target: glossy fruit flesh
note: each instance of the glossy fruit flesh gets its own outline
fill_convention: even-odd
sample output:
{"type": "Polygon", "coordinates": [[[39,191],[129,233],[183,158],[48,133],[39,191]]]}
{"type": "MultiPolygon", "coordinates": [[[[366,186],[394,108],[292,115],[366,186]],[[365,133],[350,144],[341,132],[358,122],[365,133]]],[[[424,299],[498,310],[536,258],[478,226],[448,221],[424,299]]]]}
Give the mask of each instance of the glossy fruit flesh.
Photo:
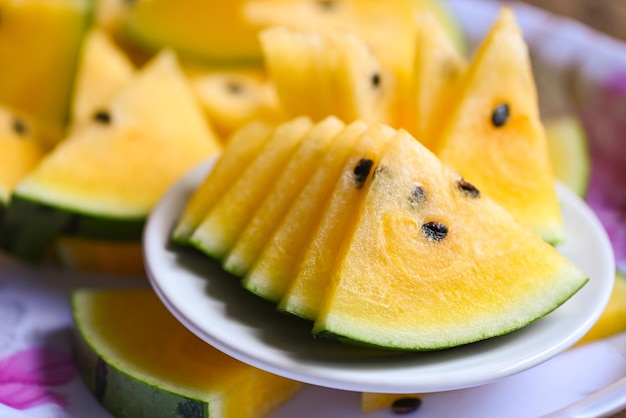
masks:
{"type": "MultiPolygon", "coordinates": [[[[329,117],[314,126],[301,141],[298,147],[292,155],[258,207],[251,217],[232,248],[223,261],[224,268],[233,274],[241,276],[246,274],[263,249],[264,245],[272,235],[275,228],[283,218],[314,170],[335,137],[345,126],[340,120],[334,117],[329,117]]],[[[251,184],[247,187],[255,188],[255,184],[251,184]]]]}
{"type": "Polygon", "coordinates": [[[76,291],[72,296],[73,316],[77,331],[76,350],[78,367],[84,382],[100,403],[115,416],[149,417],[153,418],[201,416],[232,417],[262,417],[271,414],[277,406],[288,399],[300,388],[301,384],[257,369],[233,359],[208,345],[187,330],[170,314],[150,289],[136,290],[76,291]]]}
{"type": "Polygon", "coordinates": [[[242,282],[243,286],[266,299],[277,302],[289,284],[293,277],[294,270],[308,243],[314,227],[320,220],[320,216],[332,190],[332,186],[337,180],[354,144],[366,129],[367,125],[360,121],[351,123],[334,139],[333,143],[306,185],[295,201],[266,244],[260,256],[242,282]],[[269,275],[267,269],[269,261],[277,257],[287,261],[281,266],[269,264],[272,270],[269,275]],[[277,253],[284,243],[290,245],[284,248],[281,254],[277,253]]]}
{"type": "Polygon", "coordinates": [[[365,344],[407,350],[429,350],[456,346],[510,332],[526,325],[554,310],[586,283],[587,279],[575,266],[535,234],[515,222],[509,213],[462,180],[458,174],[442,166],[438,160],[405,132],[398,132],[382,159],[357,217],[355,231],[348,239],[332,277],[332,284],[323,308],[314,325],[314,333],[335,335],[365,344]]]}
{"type": "MultiPolygon", "coordinates": [[[[329,285],[335,257],[339,252],[344,237],[350,234],[355,225],[355,210],[362,200],[366,183],[370,181],[385,146],[394,131],[384,126],[372,126],[362,135],[352,149],[342,169],[341,174],[334,184],[330,186],[331,192],[329,199],[321,213],[320,219],[311,233],[311,237],[302,255],[295,260],[300,260],[292,271],[286,270],[285,277],[292,277],[285,293],[280,300],[279,309],[309,319],[315,319],[321,308],[329,285]],[[370,160],[372,164],[365,178],[355,182],[355,168],[363,160],[370,160]]],[[[277,275],[273,271],[267,275],[277,275]]],[[[283,267],[278,268],[281,272],[283,267]]]]}
{"type": "Polygon", "coordinates": [[[510,211],[520,222],[536,232],[548,242],[557,243],[563,239],[563,224],[548,153],[544,128],[539,118],[537,98],[526,45],[511,9],[504,8],[473,59],[463,81],[438,141],[437,154],[443,162],[454,168],[483,192],[510,211]]]}
{"type": "Polygon", "coordinates": [[[190,242],[200,250],[218,259],[222,259],[232,247],[258,205],[262,200],[271,183],[295,150],[300,140],[313,127],[310,118],[301,117],[282,125],[274,131],[268,143],[264,148],[264,152],[260,154],[247,166],[242,168],[243,172],[234,183],[227,185],[227,188],[191,235],[190,242]],[[257,184],[253,189],[250,184],[257,184]]]}

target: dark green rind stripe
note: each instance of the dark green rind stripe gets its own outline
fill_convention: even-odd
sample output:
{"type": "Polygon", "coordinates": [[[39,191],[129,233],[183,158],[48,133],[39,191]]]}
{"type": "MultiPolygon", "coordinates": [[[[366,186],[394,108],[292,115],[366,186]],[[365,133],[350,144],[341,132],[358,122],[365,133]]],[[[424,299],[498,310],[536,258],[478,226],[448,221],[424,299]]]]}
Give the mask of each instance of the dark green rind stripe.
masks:
{"type": "Polygon", "coordinates": [[[0,247],[26,261],[36,262],[42,259],[46,251],[53,243],[56,238],[61,235],[115,241],[136,241],[141,239],[146,218],[130,218],[102,217],[74,212],[69,209],[52,206],[30,200],[14,194],[7,209],[0,231],[0,247]]]}
{"type": "Polygon", "coordinates": [[[90,391],[104,408],[114,416],[118,418],[209,418],[209,406],[206,402],[179,395],[138,380],[121,371],[101,357],[96,352],[82,337],[78,332],[74,337],[74,352],[79,372],[82,379],[90,391]]]}

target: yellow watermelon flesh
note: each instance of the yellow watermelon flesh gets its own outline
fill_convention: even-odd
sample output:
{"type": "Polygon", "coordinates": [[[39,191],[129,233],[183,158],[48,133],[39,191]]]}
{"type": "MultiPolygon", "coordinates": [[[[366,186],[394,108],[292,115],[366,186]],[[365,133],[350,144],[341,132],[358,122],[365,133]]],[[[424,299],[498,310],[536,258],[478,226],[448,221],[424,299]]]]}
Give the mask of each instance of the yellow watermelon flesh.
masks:
{"type": "Polygon", "coordinates": [[[38,0],[17,1],[13,0],[1,0],[0,5],[2,12],[2,23],[0,27],[0,74],[0,102],[31,118],[42,130],[40,139],[46,147],[50,148],[63,137],[70,114],[70,103],[75,74],[81,46],[93,12],[92,2],[85,0],[60,0],[56,1],[38,0]]]}
{"type": "Polygon", "coordinates": [[[0,107],[0,147],[1,151],[0,158],[0,207],[8,205],[11,193],[15,187],[30,171],[34,169],[45,154],[45,149],[37,135],[36,128],[30,120],[5,107],[0,107]]]}
{"type": "Polygon", "coordinates": [[[131,83],[110,102],[104,120],[97,119],[65,140],[41,162],[39,166],[17,186],[16,192],[20,197],[81,213],[113,218],[145,217],[167,188],[190,168],[220,149],[219,142],[206,122],[174,55],[164,51],[144,68],[131,83]],[[150,158],[145,158],[146,152],[150,152],[150,158]]]}
{"type": "MultiPolygon", "coordinates": [[[[244,276],[261,251],[264,244],[271,235],[274,228],[281,220],[302,188],[306,184],[312,173],[334,138],[344,127],[344,123],[335,117],[329,117],[314,125],[311,129],[302,139],[298,147],[271,186],[230,250],[223,261],[224,269],[235,275],[244,276]]],[[[253,183],[247,187],[256,187],[253,183]]]]}
{"type": "MultiPolygon", "coordinates": [[[[249,0],[245,7],[245,14],[251,23],[263,27],[282,26],[298,31],[325,33],[337,31],[354,34],[362,40],[383,68],[387,70],[397,83],[400,91],[405,90],[410,83],[415,30],[414,14],[424,6],[413,0],[390,0],[382,2],[377,0],[342,0],[328,1],[306,0],[249,0]]],[[[383,79],[384,84],[389,80],[383,79]]]]}
{"type": "Polygon", "coordinates": [[[151,290],[146,289],[80,290],[72,293],[72,311],[76,329],[75,350],[79,371],[87,387],[104,407],[115,416],[163,418],[177,416],[195,416],[257,418],[269,416],[284,402],[288,400],[302,387],[301,383],[271,374],[238,361],[215,349],[191,333],[171,315],[151,290]]]}
{"type": "Polygon", "coordinates": [[[550,163],[544,128],[539,118],[537,98],[527,47],[510,8],[503,8],[496,22],[471,62],[458,93],[454,98],[455,105],[448,110],[448,116],[437,139],[436,153],[443,162],[453,167],[485,193],[507,209],[523,224],[529,227],[550,243],[557,243],[564,238],[563,222],[556,194],[554,177],[550,163]]]}
{"type": "Polygon", "coordinates": [[[83,44],[74,87],[74,92],[71,107],[71,123],[75,125],[89,120],[98,111],[105,109],[114,96],[126,87],[132,81],[135,71],[134,66],[123,50],[115,44],[108,34],[98,27],[94,27],[87,34],[83,44]]]}
{"type": "MultiPolygon", "coordinates": [[[[386,126],[377,124],[365,131],[357,141],[356,146],[349,149],[349,154],[338,171],[335,165],[338,160],[333,156],[329,157],[329,171],[324,164],[319,168],[320,175],[315,177],[300,194],[289,211],[266,244],[251,269],[242,281],[243,287],[268,300],[279,303],[293,279],[297,276],[300,264],[317,224],[321,221],[324,210],[336,184],[347,177],[346,181],[351,189],[361,189],[370,176],[371,164],[375,159],[377,150],[392,130],[386,126]],[[355,157],[355,152],[362,152],[355,157]],[[364,146],[368,142],[370,147],[364,146]]],[[[343,136],[335,139],[341,140],[347,137],[343,136]]]]}
{"type": "Polygon", "coordinates": [[[271,136],[273,128],[269,125],[259,122],[251,122],[238,130],[229,138],[222,153],[217,159],[208,176],[193,194],[177,223],[173,233],[173,240],[182,244],[187,243],[195,230],[222,195],[236,180],[247,166],[251,163],[271,136]]]}
{"type": "Polygon", "coordinates": [[[430,150],[435,148],[433,131],[442,124],[448,109],[452,106],[451,99],[459,80],[467,67],[467,62],[461,53],[453,43],[448,34],[437,20],[429,13],[423,13],[417,16],[418,22],[412,81],[405,115],[401,125],[430,150]]]}
{"type": "Polygon", "coordinates": [[[273,86],[260,71],[231,70],[225,70],[205,72],[191,75],[191,81],[194,88],[209,120],[221,138],[228,138],[240,127],[253,120],[259,120],[271,123],[284,119],[273,86]]]}
{"type": "Polygon", "coordinates": [[[274,131],[270,140],[264,147],[262,152],[247,167],[242,167],[243,173],[227,188],[191,235],[189,242],[198,249],[215,258],[221,260],[230,250],[272,183],[275,178],[297,147],[302,137],[306,135],[314,123],[307,117],[300,117],[281,125],[274,131]],[[258,187],[250,187],[253,183],[258,187]]]}
{"type": "Polygon", "coordinates": [[[120,35],[125,41],[148,52],[157,51],[164,47],[173,48],[182,58],[208,64],[231,65],[240,65],[260,62],[261,58],[259,43],[257,37],[258,28],[248,21],[244,13],[245,0],[218,1],[194,0],[152,0],[141,1],[124,11],[118,24],[120,35]]]}
{"type": "Polygon", "coordinates": [[[406,132],[399,131],[385,151],[357,216],[355,231],[346,240],[331,279],[331,286],[322,309],[314,324],[314,334],[328,334],[370,345],[406,350],[427,350],[447,348],[496,336],[521,328],[557,308],[589,280],[581,271],[533,232],[515,222],[511,215],[452,170],[442,165],[437,158],[406,132]]]}
{"type": "Polygon", "coordinates": [[[315,122],[332,115],[348,123],[358,119],[368,122],[386,121],[394,85],[393,76],[384,70],[362,39],[353,34],[334,31],[320,33],[292,30],[282,27],[265,29],[260,36],[266,66],[270,79],[275,86],[280,105],[287,118],[308,114],[315,122]]]}
{"type": "MultiPolygon", "coordinates": [[[[303,250],[304,255],[297,259],[302,261],[294,264],[294,268],[282,274],[286,277],[293,276],[279,303],[279,309],[304,318],[314,320],[317,316],[325,298],[326,289],[329,285],[335,256],[339,253],[343,237],[349,235],[354,225],[354,208],[358,207],[363,196],[366,183],[372,179],[370,175],[356,183],[355,178],[357,167],[362,167],[364,163],[371,164],[370,169],[373,174],[385,146],[394,132],[390,127],[374,125],[363,134],[352,149],[335,184],[331,186],[332,190],[329,200],[322,211],[316,227],[310,233],[311,237],[303,250]]],[[[271,276],[276,275],[276,270],[281,271],[283,266],[269,268],[272,259],[267,260],[266,275],[271,276]]],[[[280,260],[274,256],[274,264],[280,264],[280,260]]],[[[300,198],[306,203],[307,196],[300,198]]],[[[295,235],[289,239],[299,239],[295,235]]]]}
{"type": "Polygon", "coordinates": [[[15,254],[34,261],[38,260],[59,234],[111,240],[139,240],[147,215],[164,192],[181,176],[194,166],[219,150],[219,142],[210,129],[173,54],[166,51],[159,55],[137,74],[130,84],[109,103],[106,111],[59,143],[16,187],[12,195],[6,218],[13,231],[8,247],[15,254]]]}

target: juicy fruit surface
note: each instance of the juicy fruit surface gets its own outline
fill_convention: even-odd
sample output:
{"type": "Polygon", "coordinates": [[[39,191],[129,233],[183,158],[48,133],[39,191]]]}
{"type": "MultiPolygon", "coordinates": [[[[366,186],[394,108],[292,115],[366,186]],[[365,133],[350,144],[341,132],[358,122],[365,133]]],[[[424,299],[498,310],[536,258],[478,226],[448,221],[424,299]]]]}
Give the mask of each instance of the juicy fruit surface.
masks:
{"type": "Polygon", "coordinates": [[[38,138],[30,121],[24,118],[7,108],[0,107],[0,148],[2,151],[0,155],[1,162],[0,163],[0,205],[7,205],[9,200],[10,195],[15,187],[19,182],[23,178],[35,167],[45,154],[45,150],[38,138]]]}
{"type": "Polygon", "coordinates": [[[413,69],[413,75],[408,102],[408,115],[402,123],[410,133],[429,149],[434,149],[435,129],[444,123],[448,109],[452,106],[451,99],[460,79],[467,67],[467,61],[432,15],[425,14],[419,16],[413,69]]]}
{"type": "Polygon", "coordinates": [[[586,283],[587,279],[576,267],[536,235],[515,223],[509,214],[466,182],[456,173],[440,165],[438,160],[405,132],[398,132],[381,161],[356,221],[357,226],[339,259],[324,306],[314,325],[314,333],[329,333],[366,344],[412,350],[441,349],[500,335],[522,327],[554,310],[586,283]]]}
{"type": "Polygon", "coordinates": [[[272,131],[271,126],[261,123],[253,122],[238,130],[228,141],[222,154],[203,183],[193,194],[178,222],[174,231],[174,240],[180,243],[187,243],[196,228],[230,185],[234,183],[242,172],[243,168],[249,165],[254,159],[266,141],[270,138],[272,131]]]}
{"type": "Polygon", "coordinates": [[[87,385],[102,404],[115,415],[160,417],[185,416],[184,409],[193,407],[209,416],[265,417],[301,387],[300,383],[270,374],[235,360],[206,344],[181,325],[167,310],[150,289],[136,290],[76,291],[72,296],[73,315],[80,341],[77,345],[80,372],[87,385]]]}
{"type": "Polygon", "coordinates": [[[580,120],[573,115],[560,116],[545,121],[546,134],[550,158],[555,177],[569,187],[580,196],[585,196],[587,190],[590,177],[591,165],[591,158],[586,136],[585,129],[580,120]]]}
{"type": "Polygon", "coordinates": [[[141,1],[124,14],[120,30],[126,39],[149,50],[158,50],[164,46],[175,48],[180,55],[194,60],[212,63],[246,63],[260,61],[260,50],[256,34],[256,28],[245,19],[243,8],[246,2],[241,0],[222,2],[208,2],[201,0],[180,0],[173,2],[166,0],[141,1]]]}
{"type": "Polygon", "coordinates": [[[390,76],[385,73],[378,60],[362,39],[351,33],[339,32],[316,33],[292,30],[282,27],[265,29],[260,35],[267,70],[274,85],[283,110],[288,118],[308,114],[315,122],[332,115],[348,123],[358,119],[368,122],[385,121],[393,82],[390,76]]]}
{"type": "MultiPolygon", "coordinates": [[[[280,224],[276,226],[276,230],[265,245],[268,252],[273,242],[280,240],[287,228],[299,232],[289,235],[293,245],[284,252],[287,257],[298,256],[296,249],[303,248],[308,240],[309,233],[313,226],[317,222],[322,211],[330,190],[329,185],[333,183],[340,174],[341,169],[354,143],[368,127],[362,120],[350,124],[340,133],[333,140],[326,155],[322,158],[316,170],[311,174],[311,178],[288,210],[280,224]],[[285,225],[284,232],[279,232],[283,225],[285,225]]],[[[274,277],[273,272],[263,287],[258,287],[251,281],[248,285],[248,290],[261,295],[267,299],[277,300],[282,289],[286,286],[286,280],[278,281],[285,278],[284,274],[274,277]]],[[[278,268],[282,272],[292,267],[295,261],[290,260],[289,264],[278,268]]]]}
{"type": "Polygon", "coordinates": [[[258,205],[262,200],[272,181],[297,147],[300,140],[311,129],[312,123],[309,118],[302,117],[283,124],[273,132],[272,136],[262,153],[257,156],[237,179],[234,183],[230,184],[192,234],[189,241],[200,250],[220,260],[232,247],[258,205]],[[249,187],[250,184],[257,184],[256,188],[249,187]]]}
{"type": "MultiPolygon", "coordinates": [[[[303,143],[329,121],[311,124],[310,120],[299,118],[274,128],[272,138],[258,150],[256,161],[263,162],[258,167],[253,163],[246,169],[257,176],[247,175],[247,170],[220,198],[219,217],[212,217],[217,205],[207,215],[218,234],[199,226],[192,235],[192,243],[217,260],[228,263],[228,254],[234,244],[256,249],[242,268],[235,263],[227,268],[242,279],[242,287],[277,304],[277,308],[313,320],[313,332],[318,335],[338,335],[339,339],[398,350],[436,350],[482,340],[516,330],[553,311],[586,283],[587,277],[553,247],[516,221],[510,214],[454,171],[443,165],[439,159],[405,131],[374,123],[365,129],[355,123],[335,130],[342,130],[331,139],[333,144],[318,151],[326,154],[317,170],[297,182],[304,185],[300,194],[278,195],[286,192],[281,183],[295,176],[303,143]],[[259,219],[257,233],[241,233],[247,225],[255,225],[254,216],[264,213],[263,204],[278,205],[259,219]],[[200,232],[207,240],[219,241],[218,250],[207,251],[207,245],[199,246],[193,239],[200,232]],[[256,167],[268,168],[260,174],[256,167]]],[[[298,175],[306,176],[309,170],[303,167],[298,175]]]]}
{"type": "Polygon", "coordinates": [[[20,197],[75,212],[114,218],[145,217],[164,191],[187,170],[219,149],[219,144],[208,127],[177,65],[176,58],[165,52],[156,58],[113,101],[107,110],[110,120],[106,122],[95,120],[61,143],[17,186],[16,192],[20,197]],[[144,158],[147,149],[152,149],[151,159],[144,158]]]}
{"type": "Polygon", "coordinates": [[[89,120],[98,111],[105,109],[111,99],[132,81],[135,71],[133,64],[123,51],[119,48],[105,31],[97,27],[91,29],[87,34],[83,43],[81,56],[78,66],[74,90],[75,91],[71,106],[72,124],[76,125],[89,120]]]}
{"type": "Polygon", "coordinates": [[[0,4],[2,12],[2,25],[0,25],[0,62],[12,64],[2,66],[0,81],[0,102],[34,118],[35,122],[45,128],[46,134],[43,138],[45,146],[50,147],[60,139],[69,117],[71,92],[82,41],[92,12],[91,2],[84,0],[67,0],[51,2],[38,0],[20,1],[2,0],[0,4]]]}
{"type": "Polygon", "coordinates": [[[442,132],[435,150],[438,156],[513,214],[519,221],[533,230],[550,243],[557,243],[563,239],[563,223],[556,194],[553,175],[549,160],[544,129],[539,118],[537,99],[526,45],[511,10],[504,8],[471,63],[442,132]]]}
{"type": "MultiPolygon", "coordinates": [[[[374,125],[363,133],[352,148],[335,183],[330,185],[330,195],[318,219],[308,233],[310,237],[306,246],[300,245],[304,254],[296,259],[297,263],[290,263],[294,266],[284,273],[288,286],[280,301],[279,309],[307,319],[315,319],[320,311],[330,279],[335,257],[339,252],[344,237],[350,234],[355,222],[354,212],[361,202],[366,184],[370,181],[384,148],[394,131],[383,125],[374,125]],[[364,161],[372,164],[364,177],[364,171],[359,171],[364,161]]],[[[274,275],[273,264],[268,263],[267,276],[274,275]]],[[[298,221],[286,219],[285,223],[294,223],[298,221]]]]}
{"type": "MultiPolygon", "coordinates": [[[[235,243],[223,261],[223,265],[226,270],[237,275],[244,275],[256,260],[266,241],[285,214],[293,201],[307,181],[310,173],[325,153],[334,137],[344,128],[345,124],[335,117],[329,117],[314,126],[301,141],[299,145],[277,178],[237,239],[235,243]]],[[[255,184],[249,184],[248,187],[255,188],[255,184]]]]}

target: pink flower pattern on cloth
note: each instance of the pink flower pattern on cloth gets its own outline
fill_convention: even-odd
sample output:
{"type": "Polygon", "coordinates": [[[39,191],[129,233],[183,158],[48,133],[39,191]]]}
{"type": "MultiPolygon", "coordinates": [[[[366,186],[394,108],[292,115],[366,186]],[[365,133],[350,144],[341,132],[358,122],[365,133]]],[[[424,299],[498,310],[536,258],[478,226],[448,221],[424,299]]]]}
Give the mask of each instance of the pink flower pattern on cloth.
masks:
{"type": "Polygon", "coordinates": [[[18,352],[6,358],[0,360],[0,403],[19,410],[25,409],[48,403],[53,403],[61,407],[65,406],[66,401],[64,396],[49,389],[49,386],[56,386],[65,384],[72,380],[76,374],[76,370],[72,354],[58,349],[43,347],[33,347],[18,352]]]}

